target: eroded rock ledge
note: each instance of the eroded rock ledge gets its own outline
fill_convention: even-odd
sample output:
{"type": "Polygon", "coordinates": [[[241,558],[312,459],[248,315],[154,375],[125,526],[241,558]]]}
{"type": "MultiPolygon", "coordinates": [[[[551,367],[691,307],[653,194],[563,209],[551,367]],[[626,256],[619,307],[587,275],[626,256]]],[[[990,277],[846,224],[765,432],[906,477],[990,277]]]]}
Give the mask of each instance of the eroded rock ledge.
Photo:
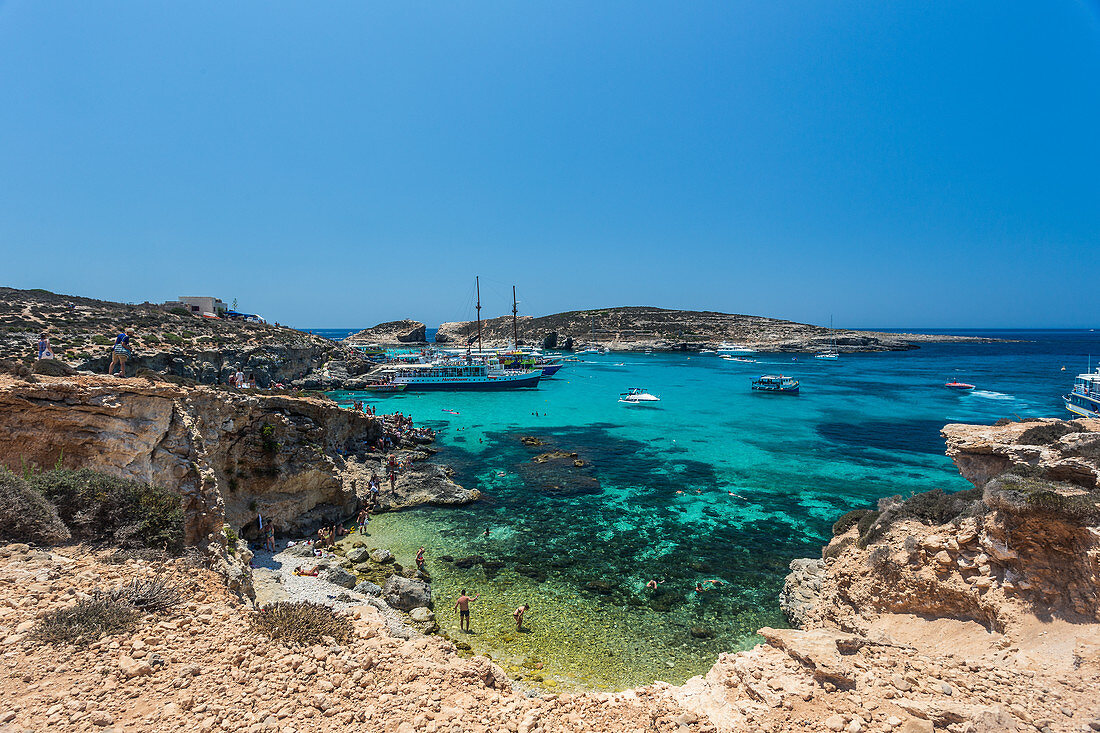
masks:
{"type": "MultiPolygon", "coordinates": [[[[299,535],[352,515],[368,485],[362,477],[379,464],[368,448],[381,438],[385,419],[341,408],[324,399],[241,392],[209,387],[188,387],[139,378],[122,379],[102,377],[41,378],[33,384],[0,375],[0,463],[18,469],[23,465],[85,467],[174,489],[184,498],[186,542],[195,546],[224,545],[224,523],[248,538],[258,533],[258,517],[275,524],[281,533],[299,535]]],[[[421,464],[402,475],[393,509],[423,503],[466,503],[478,497],[452,482],[443,467],[421,464]]]]}

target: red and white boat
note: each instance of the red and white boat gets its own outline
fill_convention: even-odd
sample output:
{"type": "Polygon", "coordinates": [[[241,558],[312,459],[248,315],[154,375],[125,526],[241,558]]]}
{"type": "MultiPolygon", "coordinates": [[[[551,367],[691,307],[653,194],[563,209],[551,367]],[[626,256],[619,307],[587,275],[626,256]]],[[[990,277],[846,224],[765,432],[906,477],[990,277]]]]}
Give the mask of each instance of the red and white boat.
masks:
{"type": "Polygon", "coordinates": [[[959,391],[967,391],[975,389],[975,385],[961,382],[956,380],[945,383],[944,386],[948,389],[959,391]]]}

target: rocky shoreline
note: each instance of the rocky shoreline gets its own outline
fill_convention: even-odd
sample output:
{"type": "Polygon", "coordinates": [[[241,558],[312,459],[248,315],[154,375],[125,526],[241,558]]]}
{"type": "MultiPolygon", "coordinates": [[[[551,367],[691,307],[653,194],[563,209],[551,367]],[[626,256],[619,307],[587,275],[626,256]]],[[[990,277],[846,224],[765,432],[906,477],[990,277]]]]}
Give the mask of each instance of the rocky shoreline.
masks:
{"type": "MultiPolygon", "coordinates": [[[[334,605],[353,622],[355,641],[302,648],[267,641],[250,631],[251,602],[227,589],[221,576],[185,560],[109,562],[104,555],[79,546],[45,551],[17,543],[0,546],[0,665],[0,730],[215,730],[327,731],[359,726],[389,731],[574,731],[647,730],[709,733],[810,730],[895,733],[1089,730],[1100,726],[1100,619],[1098,615],[1100,422],[1045,420],[988,427],[951,425],[944,429],[949,451],[976,489],[951,495],[934,492],[881,501],[878,510],[860,510],[839,519],[821,560],[794,562],[783,602],[800,629],[760,629],[764,642],[746,652],[720,655],[710,671],[677,687],[660,682],[616,693],[551,693],[514,687],[505,672],[486,657],[464,657],[454,643],[432,635],[430,587],[404,567],[381,584],[358,580],[360,567],[391,566],[394,560],[351,535],[327,558],[318,578],[293,576],[292,567],[315,560],[313,547],[299,545],[253,556],[253,582],[261,599],[303,598],[334,605]],[[48,647],[34,641],[35,620],[102,587],[153,576],[174,578],[187,600],[165,616],[149,616],[138,633],[103,637],[89,647],[48,647]]],[[[252,553],[241,543],[240,559],[252,553]]]]}

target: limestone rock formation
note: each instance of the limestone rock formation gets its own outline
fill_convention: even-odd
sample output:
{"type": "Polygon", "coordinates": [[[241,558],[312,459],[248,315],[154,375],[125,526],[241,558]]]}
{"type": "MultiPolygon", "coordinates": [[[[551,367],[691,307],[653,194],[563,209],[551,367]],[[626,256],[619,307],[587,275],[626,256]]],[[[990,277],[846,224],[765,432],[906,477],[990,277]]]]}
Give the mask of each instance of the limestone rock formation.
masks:
{"type": "Polygon", "coordinates": [[[389,344],[421,344],[426,343],[426,327],[424,323],[407,319],[397,321],[385,322],[353,334],[345,339],[349,343],[386,345],[389,344]]]}
{"type": "Polygon", "coordinates": [[[248,537],[258,534],[259,515],[283,532],[306,532],[331,519],[345,517],[356,509],[356,496],[343,479],[349,456],[381,435],[380,421],[318,399],[244,393],[205,387],[191,388],[133,378],[124,380],[84,376],[65,379],[42,379],[32,384],[0,376],[0,463],[17,467],[25,463],[49,468],[61,460],[66,467],[86,467],[127,478],[156,484],[178,491],[184,499],[186,542],[203,546],[221,536],[225,522],[248,537]]]}
{"type": "MultiPolygon", "coordinates": [[[[672,310],[646,306],[630,306],[567,312],[539,317],[522,316],[518,318],[519,345],[539,345],[545,348],[571,349],[575,345],[607,347],[612,350],[697,350],[726,342],[735,342],[760,350],[778,352],[811,352],[831,348],[834,343],[843,352],[904,350],[916,348],[922,342],[947,341],[993,341],[989,339],[943,335],[907,334],[856,331],[844,329],[831,330],[823,327],[764,317],[701,311],[672,310]]],[[[506,346],[513,338],[512,315],[481,321],[482,341],[486,347],[506,346]]],[[[465,321],[442,323],[435,337],[438,342],[452,342],[462,345],[475,343],[477,336],[476,322],[465,321]]]]}
{"type": "Polygon", "coordinates": [[[421,580],[394,575],[387,580],[382,590],[382,597],[388,605],[399,610],[408,611],[421,607],[432,607],[432,601],[431,588],[427,583],[421,580]]]}
{"type": "Polygon", "coordinates": [[[321,337],[272,324],[220,320],[173,313],[153,304],[132,305],[49,293],[45,291],[0,288],[0,347],[0,359],[31,360],[38,332],[46,331],[57,358],[35,365],[38,372],[52,376],[69,376],[71,369],[102,374],[107,372],[115,336],[123,328],[129,332],[133,352],[127,363],[128,376],[144,370],[204,384],[225,384],[237,370],[254,375],[260,388],[276,383],[289,384],[337,362],[344,364],[344,371],[352,381],[374,365],[356,350],[321,337]]]}

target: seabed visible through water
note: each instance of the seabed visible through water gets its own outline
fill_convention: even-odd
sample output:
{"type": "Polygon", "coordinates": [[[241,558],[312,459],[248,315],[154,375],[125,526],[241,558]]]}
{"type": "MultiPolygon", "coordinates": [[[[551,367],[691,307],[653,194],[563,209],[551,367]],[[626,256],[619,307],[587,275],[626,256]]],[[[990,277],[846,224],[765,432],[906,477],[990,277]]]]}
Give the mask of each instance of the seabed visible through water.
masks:
{"type": "Polygon", "coordinates": [[[676,684],[710,669],[719,653],[750,648],[759,627],[784,625],[776,600],[791,558],[818,556],[836,518],[851,508],[872,506],[881,496],[969,488],[944,453],[939,431],[946,422],[991,422],[1002,417],[1061,416],[1059,396],[1074,376],[1059,369],[1100,342],[1077,333],[1016,344],[932,345],[910,352],[843,356],[835,362],[762,355],[759,364],[732,363],[710,356],[610,354],[570,365],[534,390],[500,393],[411,393],[380,398],[370,393],[332,393],[335,400],[365,399],[380,412],[400,412],[441,431],[438,461],[454,466],[456,482],[482,490],[483,500],[463,508],[417,508],[371,520],[365,544],[389,549],[408,567],[420,546],[426,547],[436,613],[442,632],[474,653],[488,654],[514,677],[552,689],[620,689],[661,679],[676,684]],[[800,378],[803,392],[797,397],[752,394],[748,382],[766,370],[800,378]],[[472,634],[461,633],[452,606],[462,587],[482,597],[472,605],[472,634]],[[618,405],[617,394],[634,385],[662,396],[659,408],[618,405]],[[976,393],[962,396],[943,389],[945,375],[980,384],[976,393]],[[522,602],[530,605],[523,631],[517,632],[511,614],[522,602]],[[540,463],[532,459],[553,450],[567,455],[540,463]],[[470,568],[441,559],[475,558],[470,568]],[[536,436],[543,445],[524,445],[521,436],[536,436]],[[651,578],[663,582],[655,592],[644,587],[651,578]]]}

